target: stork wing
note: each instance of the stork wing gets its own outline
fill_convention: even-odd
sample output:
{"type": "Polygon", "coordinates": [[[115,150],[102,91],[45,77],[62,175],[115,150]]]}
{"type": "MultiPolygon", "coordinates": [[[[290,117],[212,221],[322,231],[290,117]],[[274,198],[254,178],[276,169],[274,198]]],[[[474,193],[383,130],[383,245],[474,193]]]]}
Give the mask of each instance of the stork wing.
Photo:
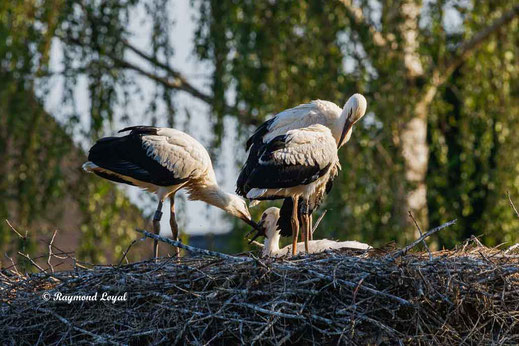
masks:
{"type": "Polygon", "coordinates": [[[213,175],[212,165],[210,157],[206,149],[196,140],[192,137],[181,131],[169,128],[159,128],[156,135],[143,135],[141,138],[143,148],[146,150],[146,154],[181,179],[194,178],[199,178],[205,175],[209,172],[213,175]]]}
{"type": "Polygon", "coordinates": [[[329,129],[321,125],[313,125],[306,128],[288,131],[286,135],[276,137],[265,145],[259,157],[258,163],[250,173],[245,184],[245,189],[258,188],[285,188],[309,184],[325,174],[333,163],[338,162],[336,143],[329,129]]]}
{"type": "Polygon", "coordinates": [[[268,125],[268,131],[262,138],[264,143],[268,142],[277,136],[285,134],[289,131],[295,129],[305,128],[314,124],[320,124],[329,127],[335,122],[340,115],[342,111],[337,105],[332,102],[320,100],[315,100],[309,103],[300,105],[290,109],[288,109],[277,114],[268,125]]]}
{"type": "MultiPolygon", "coordinates": [[[[196,177],[207,170],[207,161],[210,165],[210,159],[205,148],[193,138],[178,130],[140,126],[121,130],[120,132],[131,130],[129,135],[122,137],[111,137],[100,139],[90,150],[88,159],[103,169],[116,173],[117,175],[130,177],[136,180],[161,186],[168,186],[181,184],[190,178],[196,177]]],[[[104,177],[116,181],[117,176],[108,176],[104,177]]]]}
{"type": "Polygon", "coordinates": [[[257,165],[260,153],[264,151],[265,144],[277,137],[284,135],[291,130],[305,128],[314,124],[321,124],[327,126],[331,126],[337,119],[340,115],[342,110],[338,106],[331,102],[319,100],[315,100],[310,103],[300,105],[296,107],[282,111],[275,116],[258,127],[254,133],[248,140],[246,144],[246,150],[249,150],[248,158],[241,171],[237,181],[237,187],[236,192],[245,197],[248,191],[245,185],[250,175],[257,165]]]}

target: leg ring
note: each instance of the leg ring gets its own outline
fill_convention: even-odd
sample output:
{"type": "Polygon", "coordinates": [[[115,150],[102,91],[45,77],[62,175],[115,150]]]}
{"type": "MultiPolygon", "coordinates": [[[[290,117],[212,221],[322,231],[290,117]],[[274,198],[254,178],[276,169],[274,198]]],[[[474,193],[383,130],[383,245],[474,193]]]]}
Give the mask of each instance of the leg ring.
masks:
{"type": "Polygon", "coordinates": [[[162,211],[158,210],[156,210],[153,218],[154,221],[160,221],[162,217],[163,213],[162,211]]]}

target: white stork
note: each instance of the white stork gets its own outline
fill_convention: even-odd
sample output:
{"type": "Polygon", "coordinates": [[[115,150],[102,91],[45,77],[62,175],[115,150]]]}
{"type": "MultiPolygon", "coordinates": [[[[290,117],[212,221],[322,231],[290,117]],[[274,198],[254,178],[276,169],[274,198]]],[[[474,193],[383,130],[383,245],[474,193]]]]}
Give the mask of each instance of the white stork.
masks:
{"type": "MultiPolygon", "coordinates": [[[[365,98],[360,94],[355,94],[348,99],[343,109],[331,102],[318,100],[283,111],[261,125],[247,141],[246,148],[249,152],[248,158],[241,172],[237,182],[237,193],[247,198],[255,200],[278,199],[289,197],[284,193],[277,193],[275,189],[261,194],[250,191],[256,188],[267,188],[271,185],[278,188],[283,188],[309,184],[318,178],[323,178],[312,170],[306,170],[306,174],[296,176],[286,171],[297,170],[296,166],[310,166],[304,155],[312,153],[298,153],[296,157],[286,164],[284,170],[280,170],[274,174],[286,176],[272,176],[260,186],[255,186],[256,182],[251,181],[251,175],[263,164],[260,157],[271,144],[291,131],[296,131],[314,124],[320,124],[329,129],[332,140],[335,145],[335,151],[350,139],[353,125],[365,114],[367,103],[365,98]]],[[[337,163],[331,166],[327,175],[324,188],[319,188],[313,193],[307,196],[307,200],[298,201],[293,198],[286,198],[282,208],[282,222],[287,220],[283,217],[286,211],[296,216],[298,212],[297,207],[301,206],[308,220],[310,229],[312,221],[311,215],[314,209],[318,207],[326,194],[330,191],[333,180],[340,166],[337,158],[337,163]]],[[[294,217],[291,217],[289,228],[294,224],[294,217]]],[[[321,150],[317,145],[310,150],[321,150]]],[[[293,237],[296,231],[292,228],[293,237]]],[[[297,248],[294,244],[294,254],[297,248]]],[[[282,227],[282,236],[283,230],[287,227],[282,227]]]]}
{"type": "MultiPolygon", "coordinates": [[[[153,220],[154,232],[159,235],[163,203],[168,196],[171,204],[170,211],[170,223],[173,239],[178,241],[178,228],[175,218],[174,196],[177,191],[183,188],[187,190],[190,200],[200,200],[217,207],[257,228],[256,224],[252,220],[245,201],[236,195],[225,192],[218,185],[210,157],[206,149],[196,140],[184,132],[175,129],[146,126],[127,127],[119,132],[131,132],[123,137],[108,137],[98,140],[89,152],[88,161],[83,165],[83,169],[115,182],[133,185],[157,194],[159,201],[153,220]]],[[[154,257],[158,257],[158,242],[154,240],[154,257]]]]}
{"type": "MultiPolygon", "coordinates": [[[[279,247],[279,241],[281,234],[278,222],[280,217],[280,209],[275,207],[270,207],[263,212],[261,219],[259,223],[260,228],[264,229],[265,238],[264,245],[262,252],[263,257],[278,257],[285,256],[293,252],[292,251],[293,246],[289,245],[281,249],[279,247]]],[[[367,244],[355,241],[342,241],[342,242],[325,239],[313,240],[308,242],[308,253],[319,253],[327,250],[344,248],[366,250],[372,248],[367,244]]],[[[303,252],[298,249],[295,254],[303,252]]],[[[301,246],[302,242],[296,245],[301,246]]]]}
{"type": "MultiPolygon", "coordinates": [[[[295,255],[297,248],[297,239],[299,232],[299,220],[301,220],[302,235],[307,251],[311,228],[308,211],[311,202],[324,195],[326,187],[335,176],[340,168],[336,144],[329,128],[319,124],[315,124],[304,128],[289,130],[286,134],[274,138],[264,146],[259,154],[258,163],[250,173],[245,184],[248,199],[255,200],[278,198],[291,198],[293,205],[291,219],[291,227],[293,239],[293,254],[295,255]],[[305,208],[297,207],[300,199],[305,208]]],[[[256,237],[261,233],[260,229],[256,237]]]]}

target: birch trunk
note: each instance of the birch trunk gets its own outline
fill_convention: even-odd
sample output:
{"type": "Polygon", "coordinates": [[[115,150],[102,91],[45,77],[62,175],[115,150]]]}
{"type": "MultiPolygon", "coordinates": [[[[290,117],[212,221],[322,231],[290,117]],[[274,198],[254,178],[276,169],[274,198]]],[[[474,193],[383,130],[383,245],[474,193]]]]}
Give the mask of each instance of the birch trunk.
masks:
{"type": "MultiPolygon", "coordinates": [[[[406,229],[414,229],[407,211],[411,211],[424,229],[428,227],[426,178],[429,154],[429,148],[427,142],[427,109],[435,92],[430,87],[423,97],[418,100],[410,110],[410,114],[405,118],[410,119],[405,123],[400,135],[400,142],[404,163],[404,170],[405,184],[399,193],[403,193],[398,213],[399,223],[406,229]]],[[[418,34],[418,21],[421,8],[421,2],[410,0],[403,3],[401,7],[401,14],[403,21],[399,28],[403,41],[403,60],[406,71],[407,85],[414,85],[417,78],[423,78],[424,70],[418,52],[419,47],[418,34]]]]}

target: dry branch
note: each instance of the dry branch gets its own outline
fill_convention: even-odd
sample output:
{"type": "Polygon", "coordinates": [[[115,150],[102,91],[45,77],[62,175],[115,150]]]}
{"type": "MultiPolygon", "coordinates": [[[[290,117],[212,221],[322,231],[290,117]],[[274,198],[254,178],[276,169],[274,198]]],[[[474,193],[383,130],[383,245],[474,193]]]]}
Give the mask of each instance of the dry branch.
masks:
{"type": "Polygon", "coordinates": [[[160,241],[166,243],[175,247],[181,248],[190,252],[208,256],[216,257],[233,261],[244,262],[252,261],[253,259],[246,257],[240,257],[232,256],[217,252],[198,248],[184,244],[180,241],[177,241],[154,234],[144,230],[137,229],[137,232],[142,233],[146,237],[160,241]]]}
{"type": "Polygon", "coordinates": [[[515,213],[519,218],[519,212],[516,207],[511,198],[510,192],[507,193],[509,202],[515,213]]]}
{"type": "Polygon", "coordinates": [[[454,219],[429,231],[422,235],[417,239],[413,242],[404,248],[398,251],[394,254],[391,257],[396,258],[406,254],[410,250],[430,236],[437,232],[450,226],[456,223],[457,219],[454,219]]]}

